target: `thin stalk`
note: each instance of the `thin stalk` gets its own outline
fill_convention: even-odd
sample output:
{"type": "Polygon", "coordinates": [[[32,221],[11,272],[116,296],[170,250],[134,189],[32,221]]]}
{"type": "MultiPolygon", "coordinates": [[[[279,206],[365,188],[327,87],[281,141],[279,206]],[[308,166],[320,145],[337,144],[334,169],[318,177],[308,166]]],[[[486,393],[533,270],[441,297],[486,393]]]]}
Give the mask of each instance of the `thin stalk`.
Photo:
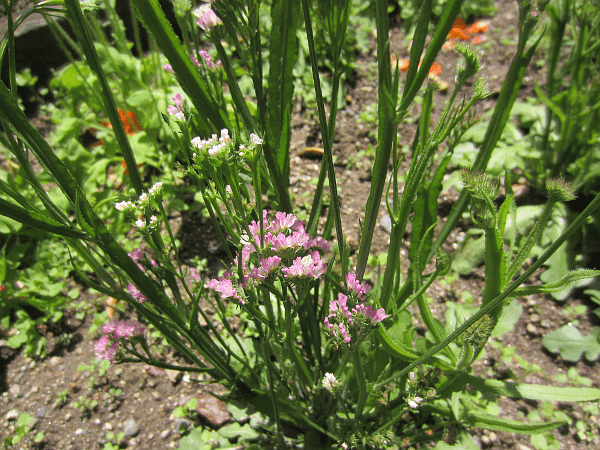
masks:
{"type": "Polygon", "coordinates": [[[359,396],[356,407],[355,412],[355,416],[354,418],[357,423],[359,423],[364,407],[366,403],[367,395],[366,383],[363,371],[362,369],[358,346],[356,346],[352,353],[354,365],[355,372],[357,379],[359,390],[359,396]]]}
{"type": "Polygon", "coordinates": [[[324,163],[326,167],[328,176],[331,199],[331,207],[334,213],[336,234],[339,251],[342,259],[342,277],[346,278],[348,263],[344,251],[344,243],[339,200],[334,166],[332,154],[332,142],[331,135],[327,121],[320,82],[314,39],[310,15],[310,11],[308,0],[302,0],[302,8],[304,15],[306,34],[309,47],[309,51],[311,62],[314,86],[317,101],[319,121],[320,125],[324,148],[324,163]]]}
{"type": "Polygon", "coordinates": [[[13,4],[12,0],[4,0],[3,3],[7,18],[7,28],[6,35],[8,38],[7,52],[8,52],[9,69],[10,91],[15,98],[17,98],[16,67],[15,45],[14,32],[15,32],[13,19],[12,15],[14,13],[12,8],[13,4]]]}
{"type": "MultiPolygon", "coordinates": [[[[385,0],[376,0],[376,7],[378,76],[378,142],[373,171],[373,177],[365,214],[365,223],[363,227],[361,245],[359,250],[356,273],[357,279],[361,279],[365,270],[375,229],[380,204],[386,182],[389,161],[398,125],[395,112],[397,97],[397,92],[392,92],[392,81],[389,40],[389,19],[387,9],[389,3],[385,0]]],[[[395,266],[391,269],[395,271],[395,266]]]]}

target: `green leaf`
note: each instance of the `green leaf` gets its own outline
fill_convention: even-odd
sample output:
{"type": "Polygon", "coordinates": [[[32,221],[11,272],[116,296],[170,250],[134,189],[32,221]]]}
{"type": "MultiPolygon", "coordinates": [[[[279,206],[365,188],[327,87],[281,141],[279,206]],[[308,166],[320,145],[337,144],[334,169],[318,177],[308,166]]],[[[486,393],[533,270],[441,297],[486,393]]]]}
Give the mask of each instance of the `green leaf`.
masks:
{"type": "Polygon", "coordinates": [[[582,280],[600,276],[600,270],[579,270],[569,272],[567,275],[557,282],[544,284],[539,286],[530,286],[517,289],[511,296],[514,297],[521,297],[536,294],[549,293],[562,291],[573,283],[582,280]]]}
{"type": "Polygon", "coordinates": [[[378,341],[382,344],[384,349],[388,351],[393,356],[408,361],[412,361],[420,355],[415,350],[407,345],[403,341],[403,336],[407,329],[406,324],[398,323],[387,329],[381,324],[378,330],[378,341]]]}
{"type": "Polygon", "coordinates": [[[583,336],[574,325],[568,324],[553,332],[543,338],[542,343],[547,350],[553,353],[560,352],[561,358],[570,361],[575,362],[581,359],[582,354],[585,354],[585,358],[589,361],[595,361],[600,355],[600,345],[598,338],[600,331],[600,327],[594,327],[588,336],[583,336]]]}
{"type": "Polygon", "coordinates": [[[211,432],[207,430],[203,430],[202,426],[194,429],[187,435],[181,438],[179,442],[179,450],[210,450],[214,447],[210,443],[206,443],[211,439],[211,432]]]}
{"type": "Polygon", "coordinates": [[[498,322],[491,333],[491,337],[497,337],[502,335],[513,330],[519,319],[523,311],[522,306],[516,301],[511,301],[503,310],[498,322]]]}
{"type": "Polygon", "coordinates": [[[470,435],[467,431],[463,431],[460,436],[456,443],[452,445],[446,443],[440,440],[432,450],[458,450],[456,449],[465,450],[479,450],[480,446],[475,443],[470,435]]]}
{"type": "Polygon", "coordinates": [[[462,275],[470,274],[475,268],[482,264],[485,258],[485,236],[479,228],[471,228],[466,234],[463,244],[455,254],[453,258],[452,269],[459,274],[462,275]]]}
{"type": "Polygon", "coordinates": [[[238,423],[234,423],[221,428],[218,432],[222,437],[230,438],[249,439],[253,439],[259,436],[259,434],[247,424],[242,426],[238,423]]]}
{"type": "Polygon", "coordinates": [[[465,374],[463,381],[466,383],[471,384],[472,388],[502,396],[544,401],[561,401],[565,402],[586,401],[596,401],[600,399],[600,389],[590,388],[576,388],[547,386],[503,381],[491,379],[485,379],[471,375],[465,374]]]}
{"type": "Polygon", "coordinates": [[[471,413],[464,416],[463,421],[475,427],[484,428],[496,431],[502,431],[512,433],[517,433],[521,434],[532,435],[549,432],[567,423],[563,421],[556,421],[540,423],[529,423],[518,420],[504,419],[492,416],[480,414],[475,414],[471,413]]]}
{"type": "Polygon", "coordinates": [[[17,427],[20,427],[24,426],[29,425],[32,419],[32,416],[28,413],[27,412],[23,412],[18,418],[16,424],[17,427]]]}

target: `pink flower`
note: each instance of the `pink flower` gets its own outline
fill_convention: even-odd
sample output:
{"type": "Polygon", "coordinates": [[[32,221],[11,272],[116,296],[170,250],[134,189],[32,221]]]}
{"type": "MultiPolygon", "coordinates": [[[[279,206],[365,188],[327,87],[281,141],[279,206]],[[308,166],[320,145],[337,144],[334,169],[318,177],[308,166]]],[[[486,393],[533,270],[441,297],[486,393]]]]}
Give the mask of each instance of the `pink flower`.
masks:
{"type": "Polygon", "coordinates": [[[383,321],[384,319],[388,317],[385,313],[385,309],[381,308],[375,311],[370,305],[360,304],[355,307],[352,311],[355,317],[361,317],[366,319],[373,324],[383,321]]]}
{"type": "Polygon", "coordinates": [[[168,113],[175,116],[178,120],[183,121],[185,120],[185,116],[183,106],[183,97],[181,93],[177,93],[172,99],[175,103],[175,105],[170,105],[167,109],[168,113]]]}
{"type": "Polygon", "coordinates": [[[329,242],[320,236],[313,239],[309,239],[304,245],[305,250],[311,250],[311,249],[319,251],[325,253],[327,253],[331,251],[329,242]]]}
{"type": "Polygon", "coordinates": [[[194,268],[190,268],[190,273],[192,277],[195,282],[199,282],[201,280],[201,276],[198,274],[196,269],[194,268]]]}
{"type": "Polygon", "coordinates": [[[164,70],[172,74],[174,74],[174,72],[171,65],[167,63],[163,67],[164,70]]]}
{"type": "Polygon", "coordinates": [[[301,258],[301,257],[296,258],[293,263],[292,266],[281,269],[285,277],[289,279],[305,280],[308,279],[317,279],[325,273],[326,265],[317,252],[313,252],[313,253],[301,258]]]}
{"type": "Polygon", "coordinates": [[[298,250],[303,249],[305,244],[310,238],[308,234],[302,231],[294,231],[291,235],[287,236],[281,232],[272,238],[271,245],[271,249],[281,257],[284,259],[290,259],[295,256],[298,250]]]}
{"type": "Polygon", "coordinates": [[[105,359],[112,363],[116,363],[116,356],[118,351],[120,347],[117,342],[111,342],[111,341],[108,335],[105,335],[94,345],[95,353],[98,358],[105,359]]]}
{"type": "Polygon", "coordinates": [[[259,282],[264,280],[279,267],[281,260],[278,256],[272,256],[265,258],[261,259],[259,267],[257,267],[251,270],[251,277],[259,282]]]}
{"type": "Polygon", "coordinates": [[[147,298],[130,282],[127,289],[134,299],[138,299],[139,303],[143,303],[147,301],[147,298]]]}
{"type": "Polygon", "coordinates": [[[206,287],[212,289],[221,295],[222,298],[235,298],[241,302],[239,303],[245,304],[245,302],[239,295],[237,291],[233,285],[232,280],[225,278],[218,279],[213,279],[206,283],[206,287]]]}
{"type": "Polygon", "coordinates": [[[347,304],[348,297],[340,292],[338,295],[338,300],[330,302],[329,309],[330,314],[329,317],[335,316],[339,311],[342,316],[346,317],[349,321],[349,323],[352,323],[352,317],[349,311],[347,304]]]}
{"type": "Polygon", "coordinates": [[[284,212],[276,212],[275,218],[269,226],[269,230],[275,235],[285,232],[291,229],[297,220],[296,216],[292,214],[287,214],[284,212]]]}
{"type": "Polygon", "coordinates": [[[137,248],[130,253],[129,252],[129,256],[136,262],[142,259],[144,259],[144,255],[142,251],[138,248],[137,248]]]}
{"type": "Polygon", "coordinates": [[[351,341],[351,337],[347,335],[349,334],[348,333],[343,323],[340,323],[338,327],[341,336],[342,336],[344,343],[348,343],[351,341]]]}
{"type": "Polygon", "coordinates": [[[371,290],[371,286],[365,284],[361,284],[356,278],[356,275],[352,273],[348,273],[346,278],[347,286],[350,292],[355,293],[358,298],[362,300],[366,299],[366,294],[371,290]]]}
{"type": "Polygon", "coordinates": [[[197,18],[197,23],[204,31],[208,31],[213,28],[217,25],[222,23],[222,22],[211,8],[210,4],[204,4],[192,12],[197,18]]]}
{"type": "Polygon", "coordinates": [[[213,65],[212,59],[208,53],[204,50],[200,50],[199,52],[199,56],[204,60],[206,64],[209,69],[213,69],[214,67],[214,63],[213,65]]]}
{"type": "Polygon", "coordinates": [[[105,335],[94,345],[96,357],[108,360],[112,363],[116,363],[116,357],[121,345],[121,340],[129,340],[138,336],[142,336],[145,330],[143,326],[138,321],[113,321],[106,324],[103,328],[105,335]]]}
{"type": "Polygon", "coordinates": [[[143,335],[145,329],[139,322],[131,320],[133,321],[115,321],[114,326],[113,339],[124,339],[128,340],[134,337],[143,335]]]}

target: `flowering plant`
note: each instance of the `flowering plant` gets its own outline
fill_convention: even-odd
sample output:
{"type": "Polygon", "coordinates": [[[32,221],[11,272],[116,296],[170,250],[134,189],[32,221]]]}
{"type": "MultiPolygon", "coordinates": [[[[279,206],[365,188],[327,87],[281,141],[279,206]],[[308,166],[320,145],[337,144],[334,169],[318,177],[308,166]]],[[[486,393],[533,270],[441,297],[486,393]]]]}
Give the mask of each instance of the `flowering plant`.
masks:
{"type": "Polygon", "coordinates": [[[472,374],[471,365],[482,352],[511,297],[560,289],[572,282],[598,275],[597,271],[579,271],[551,284],[519,288],[600,204],[599,195],[559,238],[525,271],[522,267],[556,203],[572,197],[568,183],[549,180],[550,200],[519,250],[515,249],[516,206],[508,174],[505,179],[506,198],[499,210],[494,203],[500,184],[477,171],[484,169],[500,136],[525,69],[540,41],[530,42],[546,2],[520,1],[519,43],[473,171],[463,173],[464,190],[434,242],[437,202],[449,157],[446,153],[434,170],[433,161],[442,143],[451,151],[473,122],[470,108],[490,94],[480,76],[481,60],[472,47],[455,43],[454,47],[465,61],[458,69],[455,84],[433,130],[429,130],[435,81],[423,91],[423,117],[413,144],[411,165],[400,186],[397,129],[433,67],[434,62],[456,22],[461,0],[449,0],[426,50],[425,46],[433,1],[423,2],[402,90],[398,66],[391,69],[386,1],[376,0],[378,63],[378,144],[358,255],[352,264],[342,225],[332,149],[342,64],[341,56],[352,2],[321,0],[318,7],[332,52],[333,82],[327,118],[316,56],[310,1],[273,0],[270,4],[269,73],[264,73],[261,49],[265,44],[260,13],[267,5],[257,0],[217,0],[192,12],[221,59],[216,62],[196,44],[198,32],[187,27],[191,5],[178,1],[184,43],[176,36],[156,0],[131,0],[169,62],[163,71],[174,74],[182,87],[162,116],[179,146],[177,168],[194,184],[228,254],[227,271],[207,281],[180,261],[160,181],[146,189],[125,129],[87,29],[88,25],[78,0],[64,0],[65,7],[91,69],[96,72],[107,113],[128,168],[132,192],[113,197],[115,209],[129,219],[145,246],[128,253],[106,224],[72,172],[25,117],[7,86],[0,85],[0,115],[6,134],[1,138],[24,168],[40,199],[37,204],[26,201],[4,183],[0,186],[10,200],[1,199],[2,215],[62,236],[86,265],[74,269],[96,291],[128,304],[144,323],[111,321],[96,345],[97,355],[115,363],[138,362],[181,371],[201,372],[230,388],[229,399],[255,408],[275,424],[274,443],[282,449],[297,439],[285,430],[295,429],[306,448],[393,448],[442,439],[450,443],[469,438],[463,427],[472,424],[526,432],[553,429],[561,424],[524,424],[475,412],[459,400],[471,396],[467,383],[484,392],[530,398],[598,400],[600,391],[543,387],[485,379],[472,374]],[[297,219],[289,189],[293,73],[302,18],[310,55],[324,155],[316,192],[306,223],[297,219]],[[471,200],[473,223],[483,230],[486,247],[485,285],[479,306],[462,322],[436,319],[424,294],[435,280],[448,274],[450,259],[440,248],[471,200]],[[372,287],[364,278],[385,185],[388,214],[392,222],[386,265],[372,287]],[[30,150],[62,190],[69,214],[57,206],[33,172],[24,146],[30,150]],[[158,330],[189,365],[165,363],[148,345],[144,326],[158,330]],[[232,47],[251,79],[257,104],[250,108],[236,77],[232,47]],[[400,252],[409,221],[413,222],[407,279],[402,277],[400,252]],[[320,226],[326,177],[330,199],[325,226],[320,226]],[[426,336],[418,336],[408,307],[415,301],[414,316],[426,327],[426,336]],[[200,304],[200,299],[212,302],[220,323],[218,327],[200,304]],[[457,100],[460,91],[473,85],[469,99],[457,100]],[[240,320],[234,328],[227,318],[233,310],[240,320]],[[435,270],[425,274],[428,262],[435,257],[435,270]],[[424,421],[414,419],[423,411],[424,421]]]}

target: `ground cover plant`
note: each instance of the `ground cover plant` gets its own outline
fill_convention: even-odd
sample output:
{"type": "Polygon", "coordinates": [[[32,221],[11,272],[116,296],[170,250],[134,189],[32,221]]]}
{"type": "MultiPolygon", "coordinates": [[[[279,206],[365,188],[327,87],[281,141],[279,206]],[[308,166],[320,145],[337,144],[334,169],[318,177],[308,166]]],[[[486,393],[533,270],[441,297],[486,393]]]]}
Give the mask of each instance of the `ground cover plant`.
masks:
{"type": "MultiPolygon", "coordinates": [[[[141,72],[144,65],[93,41],[82,7],[91,5],[69,0],[48,5],[54,14],[66,14],[77,35],[87,66],[75,63],[57,78],[65,89],[96,87],[94,95],[70,93],[67,107],[73,116],[98,116],[88,157],[80,148],[61,154],[61,138],[50,145],[25,119],[14,96],[14,83],[0,87],[0,109],[5,131],[2,144],[12,152],[33,192],[22,195],[8,179],[3,183],[2,214],[23,225],[61,236],[72,250],[71,269],[93,289],[109,297],[108,312],[127,304],[137,319],[108,321],[95,347],[97,356],[112,363],[134,362],[201,375],[228,388],[221,399],[261,413],[266,422],[212,433],[199,430],[182,439],[181,446],[225,445],[232,436],[255,447],[396,448],[425,445],[473,445],[469,429],[477,427],[543,436],[566,422],[547,405],[527,422],[506,419],[488,407],[487,396],[496,395],[544,401],[598,401],[599,389],[544,386],[476,376],[471,369],[491,337],[511,330],[519,313],[510,299],[557,291],[599,274],[593,270],[566,272],[537,284],[522,286],[586,222],[600,201],[596,195],[579,215],[542,245],[557,211],[576,194],[566,179],[548,177],[544,185],[549,200],[523,224],[524,211],[516,206],[510,167],[495,176],[484,173],[504,130],[525,71],[544,34],[536,34],[546,3],[519,2],[518,46],[473,162],[459,174],[462,192],[442,227],[437,228],[437,209],[444,178],[461,142],[477,123],[473,108],[491,94],[479,74],[482,60],[473,47],[460,42],[465,23],[457,20],[462,1],[446,1],[440,15],[433,15],[433,2],[424,2],[418,13],[405,77],[390,58],[388,2],[370,3],[377,31],[377,134],[370,193],[360,224],[361,237],[354,260],[344,232],[333,152],[340,89],[348,62],[342,58],[352,2],[220,2],[195,8],[188,2],[174,2],[183,45],[156,2],[131,1],[143,24],[154,37],[167,63],[152,61],[153,73],[115,100],[110,69],[125,57],[128,65],[141,72]],[[290,149],[295,70],[301,47],[300,34],[306,39],[324,155],[313,199],[300,222],[290,190],[290,149]],[[482,297],[467,305],[452,301],[437,317],[425,293],[436,282],[448,282],[450,269],[460,262],[441,248],[470,205],[470,220],[477,229],[485,267],[482,297]],[[183,205],[172,198],[192,185],[222,244],[228,268],[218,276],[206,276],[182,264],[168,211],[183,205]],[[434,92],[443,87],[431,68],[450,35],[459,38],[451,44],[463,59],[443,107],[434,104],[434,92]],[[382,200],[390,222],[390,242],[368,284],[364,281],[382,200]],[[397,128],[409,115],[417,98],[421,115],[408,153],[400,155],[397,128]],[[128,176],[117,189],[98,190],[94,182],[125,167],[128,176]],[[165,359],[159,336],[184,358],[177,365],[165,359]],[[324,99],[320,73],[325,70],[331,77],[330,95],[324,99]],[[160,80],[173,74],[182,89],[178,93],[160,80]],[[31,151],[44,171],[37,176],[26,154],[31,151]],[[201,29],[208,50],[200,49],[197,26],[201,29]],[[131,108],[142,105],[147,114],[139,117],[131,108]],[[42,183],[50,181],[56,186],[51,196],[42,183]],[[503,201],[495,203],[502,186],[503,201]],[[157,140],[143,141],[154,132],[157,140]],[[207,316],[206,303],[215,314],[207,316]],[[410,223],[410,240],[404,237],[410,223]]],[[[97,399],[81,396],[76,405],[87,415],[97,407],[97,399]]],[[[82,133],[83,123],[74,121],[72,128],[57,132],[73,137],[82,133]]],[[[119,447],[123,437],[113,433],[104,448],[119,447]]],[[[561,351],[560,336],[545,342],[551,351],[561,351]]],[[[176,414],[189,417],[195,404],[186,402],[176,414]]],[[[585,354],[593,360],[595,333],[585,354]]],[[[12,50],[9,31],[6,47],[9,62],[12,50]]]]}

